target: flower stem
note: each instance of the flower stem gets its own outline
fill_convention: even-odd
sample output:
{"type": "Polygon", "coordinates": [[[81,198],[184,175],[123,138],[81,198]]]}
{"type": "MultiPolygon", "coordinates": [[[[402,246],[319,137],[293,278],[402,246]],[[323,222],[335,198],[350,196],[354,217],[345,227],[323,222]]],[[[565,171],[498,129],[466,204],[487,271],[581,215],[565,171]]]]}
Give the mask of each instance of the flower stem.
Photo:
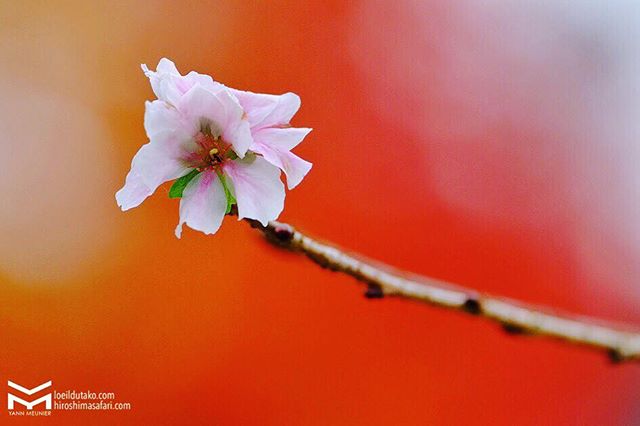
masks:
{"type": "Polygon", "coordinates": [[[484,294],[471,289],[456,286],[436,279],[414,275],[365,258],[359,255],[346,252],[332,245],[320,242],[296,230],[288,224],[271,221],[266,227],[255,221],[248,220],[252,227],[259,229],[271,243],[279,247],[304,254],[312,261],[325,268],[352,276],[367,285],[366,297],[373,298],[388,296],[395,296],[410,299],[475,315],[500,324],[504,331],[512,334],[535,335],[556,339],[567,343],[606,351],[612,362],[640,361],[640,333],[592,319],[555,312],[548,309],[484,294]]]}

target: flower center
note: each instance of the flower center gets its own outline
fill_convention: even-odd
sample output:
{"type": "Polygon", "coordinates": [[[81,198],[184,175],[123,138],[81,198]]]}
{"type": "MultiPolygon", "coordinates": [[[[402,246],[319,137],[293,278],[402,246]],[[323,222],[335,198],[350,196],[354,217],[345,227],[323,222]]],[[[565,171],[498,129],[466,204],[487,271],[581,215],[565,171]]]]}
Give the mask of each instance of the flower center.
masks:
{"type": "Polygon", "coordinates": [[[208,132],[201,132],[196,135],[194,139],[199,148],[196,152],[192,153],[188,160],[191,166],[196,168],[201,171],[208,169],[218,169],[226,161],[232,159],[235,155],[230,144],[226,143],[220,136],[214,136],[208,132]]]}

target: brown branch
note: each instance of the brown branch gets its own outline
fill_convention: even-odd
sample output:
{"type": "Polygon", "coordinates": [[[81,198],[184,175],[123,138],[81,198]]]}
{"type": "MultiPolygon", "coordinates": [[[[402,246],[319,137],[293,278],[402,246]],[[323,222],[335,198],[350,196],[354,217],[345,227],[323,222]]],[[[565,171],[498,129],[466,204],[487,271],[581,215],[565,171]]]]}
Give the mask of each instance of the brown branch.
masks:
{"type": "Polygon", "coordinates": [[[322,267],[349,275],[367,284],[366,297],[373,298],[388,296],[397,296],[415,300],[472,314],[499,323],[506,332],[512,333],[543,336],[574,344],[606,351],[613,362],[640,361],[640,333],[592,319],[562,314],[539,307],[479,293],[473,290],[455,286],[435,279],[412,275],[377,262],[366,259],[359,255],[347,253],[337,247],[317,241],[301,233],[288,224],[271,222],[265,227],[254,221],[249,220],[252,226],[262,231],[269,241],[282,248],[303,253],[310,259],[322,267]]]}

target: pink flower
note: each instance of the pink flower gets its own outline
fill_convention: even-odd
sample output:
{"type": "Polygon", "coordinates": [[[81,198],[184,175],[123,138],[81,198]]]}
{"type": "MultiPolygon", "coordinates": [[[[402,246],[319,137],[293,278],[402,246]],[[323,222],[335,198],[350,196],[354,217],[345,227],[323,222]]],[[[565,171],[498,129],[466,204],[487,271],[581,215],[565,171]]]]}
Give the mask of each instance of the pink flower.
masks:
{"type": "Polygon", "coordinates": [[[207,234],[215,234],[232,204],[237,204],[239,219],[248,218],[257,220],[264,224],[277,218],[283,209],[285,194],[279,171],[285,172],[289,189],[297,185],[311,168],[311,164],[289,152],[312,130],[289,127],[289,122],[301,103],[297,95],[290,93],[281,96],[257,94],[235,90],[213,81],[211,77],[192,72],[182,77],[171,60],[163,58],[153,72],[142,66],[158,99],[146,104],[144,126],[150,141],[142,147],[134,157],[123,188],[116,193],[117,203],[124,211],[137,206],[165,182],[177,179],[170,191],[170,197],[180,197],[180,219],[175,235],[180,238],[183,224],[207,234]]]}
{"type": "Polygon", "coordinates": [[[255,93],[237,90],[233,90],[242,107],[247,113],[251,128],[253,143],[250,148],[254,152],[260,154],[269,162],[280,169],[286,174],[288,188],[292,189],[300,183],[306,174],[310,171],[312,164],[289,152],[301,142],[312,129],[308,128],[293,128],[289,126],[289,122],[300,106],[300,99],[296,94],[288,93],[279,96],[255,93]]]}

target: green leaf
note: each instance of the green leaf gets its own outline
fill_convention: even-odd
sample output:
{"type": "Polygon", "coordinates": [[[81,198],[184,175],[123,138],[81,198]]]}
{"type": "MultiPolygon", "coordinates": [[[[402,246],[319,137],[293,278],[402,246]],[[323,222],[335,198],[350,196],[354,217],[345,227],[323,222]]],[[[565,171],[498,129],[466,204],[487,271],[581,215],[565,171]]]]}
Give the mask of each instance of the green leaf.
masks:
{"type": "Polygon", "coordinates": [[[229,187],[224,174],[217,172],[218,176],[220,179],[225,193],[227,204],[226,210],[225,214],[229,214],[233,205],[237,203],[237,201],[233,195],[229,187]]]}
{"type": "Polygon", "coordinates": [[[186,175],[181,177],[174,182],[169,191],[169,198],[180,198],[183,196],[183,192],[189,182],[200,173],[198,170],[194,169],[186,175]]]}
{"type": "Polygon", "coordinates": [[[225,194],[227,195],[227,205],[225,214],[229,214],[231,211],[232,206],[237,203],[237,201],[233,195],[226,186],[224,186],[225,190],[225,194]]]}

